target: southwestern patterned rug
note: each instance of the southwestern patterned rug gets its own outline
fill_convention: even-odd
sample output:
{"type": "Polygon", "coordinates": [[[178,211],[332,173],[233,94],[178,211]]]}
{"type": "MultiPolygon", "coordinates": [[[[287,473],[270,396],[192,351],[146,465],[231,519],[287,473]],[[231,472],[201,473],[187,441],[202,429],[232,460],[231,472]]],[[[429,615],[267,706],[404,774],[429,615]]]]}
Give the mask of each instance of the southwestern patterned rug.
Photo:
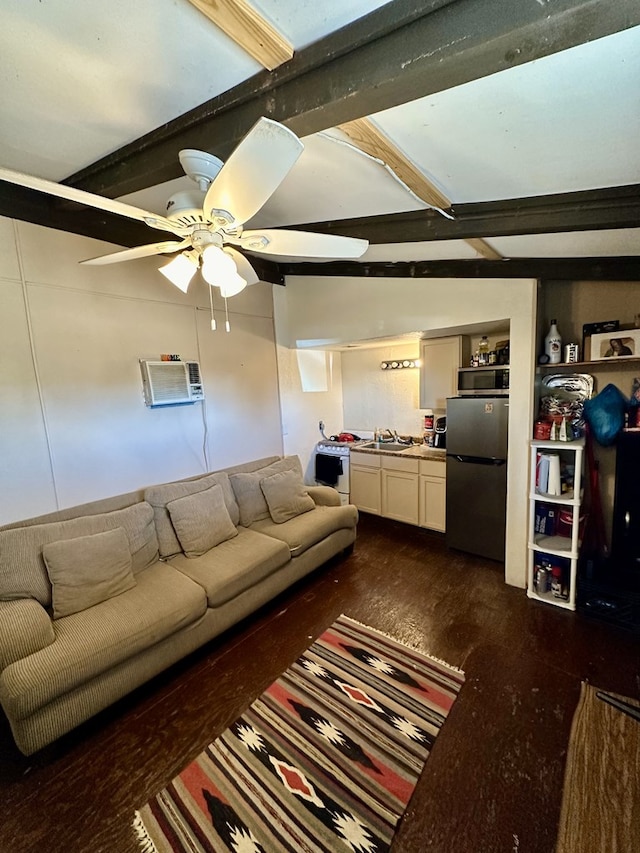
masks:
{"type": "Polygon", "coordinates": [[[294,853],[335,853],[340,850],[374,853],[388,850],[397,824],[403,814],[436,737],[464,681],[463,672],[405,646],[343,615],[228,729],[210,745],[165,788],[136,814],[134,825],[144,853],[231,851],[235,853],[271,853],[278,850],[294,853]]]}

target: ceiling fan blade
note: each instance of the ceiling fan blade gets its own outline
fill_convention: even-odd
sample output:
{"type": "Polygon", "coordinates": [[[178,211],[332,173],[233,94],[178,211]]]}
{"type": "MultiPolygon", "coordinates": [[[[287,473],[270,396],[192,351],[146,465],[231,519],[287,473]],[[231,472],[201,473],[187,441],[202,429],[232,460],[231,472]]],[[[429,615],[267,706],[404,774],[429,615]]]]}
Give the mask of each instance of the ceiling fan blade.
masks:
{"type": "Polygon", "coordinates": [[[231,247],[225,246],[223,249],[224,252],[232,257],[235,263],[239,275],[246,281],[248,285],[252,285],[258,282],[259,278],[253,267],[244,255],[231,247]]]}
{"type": "Polygon", "coordinates": [[[241,247],[249,251],[264,254],[321,258],[344,259],[352,259],[359,258],[366,250],[369,244],[367,240],[319,233],[281,229],[265,229],[253,231],[244,231],[238,242],[241,247]]]}
{"type": "Polygon", "coordinates": [[[173,232],[182,235],[183,231],[182,227],[163,216],[114,200],[23,173],[0,167],[0,181],[5,181],[32,189],[74,202],[136,220],[144,222],[152,227],[173,232]]]}
{"type": "Polygon", "coordinates": [[[166,253],[171,253],[183,250],[191,246],[191,240],[186,240],[181,242],[171,241],[153,244],[149,244],[81,261],[82,264],[95,265],[102,265],[132,260],[154,255],[166,253]]]}
{"type": "Polygon", "coordinates": [[[296,162],[304,147],[296,135],[282,124],[262,116],[236,147],[208,189],[203,205],[204,217],[221,227],[241,225],[250,219],[266,202],[296,162]],[[231,222],[216,219],[216,210],[231,214],[231,222]]]}

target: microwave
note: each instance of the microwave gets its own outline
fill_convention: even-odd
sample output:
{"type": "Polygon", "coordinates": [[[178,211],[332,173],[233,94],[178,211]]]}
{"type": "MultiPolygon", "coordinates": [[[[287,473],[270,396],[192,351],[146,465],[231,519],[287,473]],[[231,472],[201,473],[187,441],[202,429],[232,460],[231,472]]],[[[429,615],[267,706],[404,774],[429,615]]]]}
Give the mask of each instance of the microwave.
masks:
{"type": "Polygon", "coordinates": [[[458,369],[457,392],[458,396],[509,396],[509,366],[500,366],[491,366],[464,368],[458,369]]]}

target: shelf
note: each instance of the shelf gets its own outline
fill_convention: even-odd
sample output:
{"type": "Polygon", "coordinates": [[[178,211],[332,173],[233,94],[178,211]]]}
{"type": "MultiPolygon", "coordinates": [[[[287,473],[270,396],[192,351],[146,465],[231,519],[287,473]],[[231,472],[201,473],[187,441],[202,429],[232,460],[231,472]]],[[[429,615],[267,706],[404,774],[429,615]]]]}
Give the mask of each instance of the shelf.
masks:
{"type": "Polygon", "coordinates": [[[602,359],[568,363],[564,362],[556,364],[537,364],[537,371],[550,372],[568,370],[572,372],[581,372],[580,369],[586,367],[592,368],[596,367],[601,368],[619,368],[627,364],[635,364],[640,363],[640,356],[621,356],[602,359]]]}
{"type": "Polygon", "coordinates": [[[460,372],[477,372],[484,369],[484,370],[491,369],[509,370],[510,366],[509,364],[499,364],[490,364],[460,368],[459,369],[460,372]]]}
{"type": "Polygon", "coordinates": [[[569,441],[550,440],[536,439],[530,439],[530,446],[532,446],[543,449],[565,450],[574,450],[583,449],[585,446],[585,439],[583,437],[569,441]]]}
{"type": "Polygon", "coordinates": [[[532,550],[550,554],[568,559],[577,559],[578,554],[571,550],[571,540],[569,537],[557,536],[545,536],[537,533],[534,540],[528,547],[532,550]]]}
{"type": "Polygon", "coordinates": [[[529,493],[528,574],[527,595],[534,599],[565,610],[574,611],[576,607],[576,576],[580,541],[580,512],[582,491],[585,439],[581,438],[570,442],[533,439],[529,441],[530,456],[529,483],[529,493]],[[574,462],[573,481],[566,481],[574,487],[560,495],[552,495],[536,490],[537,461],[541,451],[551,451],[566,463],[574,462]],[[570,515],[570,536],[550,535],[535,532],[540,514],[540,508],[543,504],[571,508],[568,513],[556,511],[557,515],[570,515]],[[563,583],[567,588],[568,599],[556,598],[551,591],[541,594],[536,591],[535,578],[536,568],[544,560],[561,569],[563,583]]]}
{"type": "Polygon", "coordinates": [[[527,589],[527,595],[528,597],[539,601],[552,604],[557,607],[573,611],[575,610],[575,605],[572,604],[567,600],[557,598],[550,592],[540,596],[537,592],[527,589]]]}
{"type": "Polygon", "coordinates": [[[531,500],[553,504],[557,504],[571,506],[579,506],[581,503],[580,499],[574,497],[574,492],[573,491],[560,495],[550,495],[548,494],[535,492],[529,496],[531,500]]]}

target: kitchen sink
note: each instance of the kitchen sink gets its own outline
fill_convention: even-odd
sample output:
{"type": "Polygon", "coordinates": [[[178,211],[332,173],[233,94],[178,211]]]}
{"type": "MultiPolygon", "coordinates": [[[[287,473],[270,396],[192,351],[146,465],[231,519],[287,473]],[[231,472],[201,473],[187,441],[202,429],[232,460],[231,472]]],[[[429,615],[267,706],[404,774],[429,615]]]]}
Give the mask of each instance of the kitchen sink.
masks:
{"type": "Polygon", "coordinates": [[[365,449],[370,449],[392,451],[402,451],[407,449],[412,446],[409,444],[394,442],[379,442],[371,441],[358,446],[365,449]]]}

